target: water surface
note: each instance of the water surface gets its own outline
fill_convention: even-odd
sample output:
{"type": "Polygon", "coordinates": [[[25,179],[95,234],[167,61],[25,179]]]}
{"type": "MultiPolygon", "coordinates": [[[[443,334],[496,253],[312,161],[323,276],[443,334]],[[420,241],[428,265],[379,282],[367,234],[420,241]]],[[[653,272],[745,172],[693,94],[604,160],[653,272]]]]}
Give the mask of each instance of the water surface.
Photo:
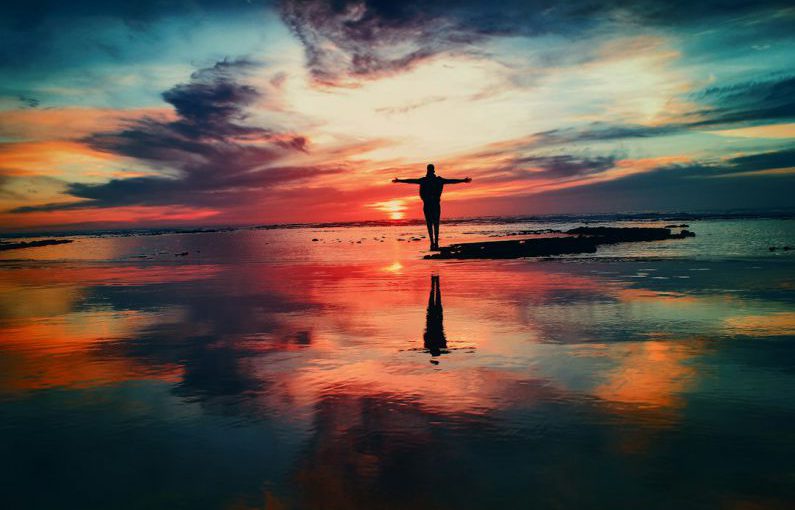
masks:
{"type": "MultiPolygon", "coordinates": [[[[72,244],[3,253],[0,268],[0,478],[9,508],[676,508],[788,508],[795,502],[795,402],[795,271],[793,253],[767,248],[795,244],[792,220],[691,221],[694,239],[609,246],[594,255],[538,261],[424,261],[422,227],[315,228],[128,237],[77,237],[72,244]]],[[[477,224],[443,228],[450,241],[488,239],[490,234],[547,226],[477,224]]]]}

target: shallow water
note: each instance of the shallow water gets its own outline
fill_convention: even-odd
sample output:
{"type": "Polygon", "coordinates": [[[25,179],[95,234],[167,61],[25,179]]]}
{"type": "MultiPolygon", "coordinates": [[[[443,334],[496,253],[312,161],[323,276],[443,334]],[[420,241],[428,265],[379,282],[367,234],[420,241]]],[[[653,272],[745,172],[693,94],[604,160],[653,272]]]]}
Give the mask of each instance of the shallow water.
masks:
{"type": "MultiPolygon", "coordinates": [[[[611,246],[591,256],[539,261],[423,261],[420,227],[251,230],[207,234],[82,238],[71,244],[4,253],[0,271],[0,479],[10,508],[786,508],[795,503],[795,402],[795,259],[792,252],[768,251],[768,245],[795,245],[792,220],[691,222],[695,239],[611,246]]],[[[513,231],[519,226],[458,225],[442,230],[450,241],[484,239],[491,230],[513,231]]]]}

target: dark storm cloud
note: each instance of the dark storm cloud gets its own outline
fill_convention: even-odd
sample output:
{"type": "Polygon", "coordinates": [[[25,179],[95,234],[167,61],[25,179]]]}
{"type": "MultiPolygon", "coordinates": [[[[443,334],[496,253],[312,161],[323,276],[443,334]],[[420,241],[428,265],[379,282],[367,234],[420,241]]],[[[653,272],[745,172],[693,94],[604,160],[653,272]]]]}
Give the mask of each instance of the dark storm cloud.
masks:
{"type": "Polygon", "coordinates": [[[635,138],[647,138],[670,135],[681,131],[685,128],[679,124],[652,126],[647,126],[636,124],[617,124],[602,122],[594,122],[585,126],[564,128],[535,133],[533,137],[533,144],[540,146],[554,144],[561,144],[588,141],[600,141],[635,138]]]}
{"type": "Polygon", "coordinates": [[[337,83],[343,75],[370,76],[406,68],[442,50],[450,44],[449,34],[420,30],[409,33],[413,29],[433,20],[424,16],[414,5],[397,2],[385,3],[335,2],[311,1],[284,1],[280,7],[283,20],[304,46],[308,68],[316,81],[326,83],[337,83]]]}
{"type": "MultiPolygon", "coordinates": [[[[715,181],[710,178],[723,177],[733,177],[739,174],[747,174],[795,167],[795,149],[783,149],[783,150],[764,152],[716,160],[707,160],[663,166],[646,173],[629,176],[624,180],[634,180],[653,179],[657,177],[672,177],[678,179],[686,179],[690,182],[699,179],[709,179],[710,183],[715,181]]],[[[791,177],[795,178],[795,173],[791,177]]]]}
{"type": "Polygon", "coordinates": [[[572,177],[600,173],[613,167],[617,158],[614,156],[604,156],[585,158],[563,154],[565,155],[543,156],[532,156],[518,159],[517,164],[536,166],[542,169],[545,176],[560,178],[572,177]]]}
{"type": "Polygon", "coordinates": [[[562,154],[558,155],[517,157],[501,164],[491,175],[487,174],[481,180],[489,182],[514,182],[518,180],[551,179],[558,179],[563,180],[601,173],[613,167],[618,158],[614,155],[602,156],[581,156],[569,154],[562,154]]]}
{"type": "Polygon", "coordinates": [[[740,83],[727,86],[708,88],[693,96],[695,100],[708,105],[708,108],[693,113],[705,119],[694,121],[689,125],[696,126],[730,123],[785,120],[795,118],[795,76],[783,76],[740,83]]]}
{"type": "Polygon", "coordinates": [[[80,202],[21,207],[14,212],[48,211],[92,207],[108,207],[130,205],[234,206],[260,197],[262,188],[299,180],[335,171],[295,167],[272,168],[273,163],[287,152],[306,150],[305,137],[276,133],[270,129],[242,124],[246,117],[245,109],[261,97],[257,90],[240,82],[240,77],[252,64],[246,61],[222,61],[212,67],[195,72],[188,83],[178,85],[163,93],[163,98],[174,107],[178,116],[172,121],[149,118],[133,122],[127,129],[116,132],[94,134],[83,141],[92,148],[117,155],[146,161],[152,166],[173,171],[175,177],[151,176],[116,179],[100,184],[71,183],[67,187],[67,194],[84,200],[80,202]]]}
{"type": "Polygon", "coordinates": [[[717,161],[699,161],[689,164],[667,165],[648,172],[630,175],[624,178],[578,187],[546,192],[523,199],[538,205],[539,209],[562,203],[566,203],[571,212],[638,211],[697,211],[727,209],[767,209],[792,207],[792,193],[795,188],[795,174],[781,173],[757,174],[753,173],[795,167],[795,150],[790,149],[743,156],[717,161]]]}
{"type": "Polygon", "coordinates": [[[623,0],[602,1],[578,0],[564,2],[549,0],[519,1],[508,0],[503,2],[430,0],[410,2],[398,2],[387,0],[281,0],[280,5],[282,18],[305,47],[308,68],[318,82],[334,85],[345,84],[345,77],[362,78],[375,77],[407,68],[434,55],[447,51],[475,51],[471,45],[490,36],[560,34],[575,38],[584,38],[591,29],[606,24],[634,27],[651,25],[663,28],[708,24],[719,18],[736,18],[748,13],[775,13],[778,9],[788,7],[788,3],[776,0],[760,3],[733,1],[686,2],[682,0],[666,1],[653,0],[642,2],[623,0]]]}
{"type": "MultiPolygon", "coordinates": [[[[438,53],[453,49],[465,49],[489,35],[533,34],[568,31],[566,20],[580,9],[552,1],[530,2],[455,2],[441,1],[397,2],[382,0],[359,1],[355,0],[330,1],[326,0],[283,0],[281,4],[281,14],[284,21],[304,46],[309,69],[318,82],[329,84],[341,84],[346,76],[357,78],[373,77],[405,69],[438,53]]],[[[579,22],[589,24],[589,20],[582,18],[579,22]]]]}
{"type": "Polygon", "coordinates": [[[761,153],[736,157],[729,160],[729,166],[740,172],[748,172],[777,169],[795,167],[795,149],[761,153]]]}

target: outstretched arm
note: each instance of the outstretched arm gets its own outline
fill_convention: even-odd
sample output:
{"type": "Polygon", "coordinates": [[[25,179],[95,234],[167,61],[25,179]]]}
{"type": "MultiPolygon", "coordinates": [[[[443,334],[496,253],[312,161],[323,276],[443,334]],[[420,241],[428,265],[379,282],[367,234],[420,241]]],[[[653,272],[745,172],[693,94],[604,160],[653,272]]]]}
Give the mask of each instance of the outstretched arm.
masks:
{"type": "Polygon", "coordinates": [[[445,184],[467,183],[468,183],[472,181],[472,179],[468,177],[465,178],[461,179],[450,179],[444,178],[442,179],[445,184]]]}
{"type": "Polygon", "coordinates": [[[403,179],[395,178],[391,181],[394,183],[404,183],[417,184],[421,184],[420,179],[403,179]]]}

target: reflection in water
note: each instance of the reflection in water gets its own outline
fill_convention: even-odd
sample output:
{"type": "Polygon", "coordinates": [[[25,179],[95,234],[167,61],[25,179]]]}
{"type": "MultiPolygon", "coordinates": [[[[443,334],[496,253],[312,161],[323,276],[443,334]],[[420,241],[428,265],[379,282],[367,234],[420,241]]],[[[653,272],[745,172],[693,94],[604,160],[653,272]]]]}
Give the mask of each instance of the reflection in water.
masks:
{"type": "MultiPolygon", "coordinates": [[[[440,283],[440,279],[438,275],[431,275],[431,284],[426,315],[426,324],[423,337],[425,350],[435,357],[447,352],[447,341],[445,337],[443,321],[443,313],[440,283]]],[[[438,363],[438,361],[432,360],[432,363],[438,363]]]]}
{"type": "MultiPolygon", "coordinates": [[[[786,507],[791,501],[795,375],[793,264],[663,261],[501,263],[497,261],[434,264],[429,288],[429,264],[385,250],[375,261],[350,262],[360,251],[318,262],[290,263],[172,261],[85,263],[7,263],[0,267],[0,456],[0,475],[8,508],[236,508],[682,508],[786,507]],[[446,280],[443,310],[440,280],[446,280]]],[[[303,250],[309,244],[292,241],[277,248],[303,250]]]]}

